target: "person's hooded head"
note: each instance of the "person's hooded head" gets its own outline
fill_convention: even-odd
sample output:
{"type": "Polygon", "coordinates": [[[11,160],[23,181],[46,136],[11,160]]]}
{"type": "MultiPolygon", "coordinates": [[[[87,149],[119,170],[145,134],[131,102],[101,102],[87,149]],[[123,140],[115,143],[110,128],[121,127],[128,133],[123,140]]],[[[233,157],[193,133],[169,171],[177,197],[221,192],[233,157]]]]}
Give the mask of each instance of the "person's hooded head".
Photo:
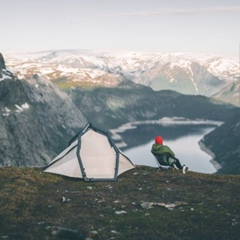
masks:
{"type": "Polygon", "coordinates": [[[157,136],[156,138],[155,136],[155,143],[161,145],[163,144],[163,138],[161,136],[157,136]]]}

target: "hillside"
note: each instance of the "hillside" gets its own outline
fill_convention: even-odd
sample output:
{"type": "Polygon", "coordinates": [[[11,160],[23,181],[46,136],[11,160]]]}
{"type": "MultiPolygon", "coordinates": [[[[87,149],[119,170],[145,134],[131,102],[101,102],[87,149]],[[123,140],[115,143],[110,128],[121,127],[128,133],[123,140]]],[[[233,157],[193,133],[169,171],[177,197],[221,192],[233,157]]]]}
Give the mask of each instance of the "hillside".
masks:
{"type": "Polygon", "coordinates": [[[220,121],[225,121],[234,114],[236,108],[229,104],[225,104],[203,96],[184,95],[170,90],[154,91],[150,88],[142,85],[131,82],[125,82],[114,88],[98,88],[87,90],[84,88],[75,88],[67,91],[67,93],[74,103],[82,112],[88,120],[102,127],[115,128],[127,122],[149,120],[156,120],[165,117],[182,117],[192,119],[204,119],[220,121]]]}
{"type": "Polygon", "coordinates": [[[208,149],[214,153],[214,159],[223,167],[217,172],[223,174],[229,173],[234,174],[240,174],[240,110],[239,108],[233,116],[229,118],[227,122],[204,137],[202,141],[208,148],[208,149]]]}
{"type": "Polygon", "coordinates": [[[23,240],[28,239],[42,239],[46,240],[55,239],[85,239],[83,235],[90,232],[96,235],[89,239],[143,240],[147,239],[156,240],[179,240],[206,239],[217,240],[221,239],[236,240],[240,238],[239,228],[240,224],[240,203],[238,197],[240,176],[226,175],[212,175],[189,172],[185,175],[178,171],[166,170],[158,171],[154,168],[137,166],[138,167],[121,175],[116,182],[85,182],[75,179],[71,179],[56,175],[43,173],[41,169],[8,167],[0,169],[0,187],[1,191],[0,206],[0,238],[5,239],[23,240]],[[147,210],[146,206],[153,206],[147,210]]]}
{"type": "Polygon", "coordinates": [[[53,158],[58,153],[66,146],[68,142],[77,131],[86,124],[86,120],[79,109],[73,103],[69,97],[44,77],[40,77],[36,75],[30,77],[24,80],[17,79],[12,73],[5,69],[4,62],[2,58],[2,65],[0,57],[0,142],[0,166],[44,166],[50,162],[53,158]]]}

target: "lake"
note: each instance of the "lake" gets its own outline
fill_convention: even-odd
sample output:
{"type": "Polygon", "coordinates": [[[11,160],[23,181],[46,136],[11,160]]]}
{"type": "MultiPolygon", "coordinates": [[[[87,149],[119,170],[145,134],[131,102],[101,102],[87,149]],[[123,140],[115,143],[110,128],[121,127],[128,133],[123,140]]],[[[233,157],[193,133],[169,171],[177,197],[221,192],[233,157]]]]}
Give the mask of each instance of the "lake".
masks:
{"type": "Polygon", "coordinates": [[[185,121],[181,120],[180,122],[175,120],[169,122],[169,118],[167,122],[150,123],[148,122],[144,124],[138,122],[125,125],[121,128],[113,130],[115,140],[118,146],[126,156],[130,158],[133,163],[137,165],[143,165],[157,167],[156,161],[151,152],[151,147],[154,142],[155,136],[159,135],[163,137],[164,141],[164,145],[168,145],[173,151],[182,164],[188,166],[190,171],[205,173],[215,173],[216,169],[210,161],[213,158],[200,148],[199,141],[208,133],[215,129],[221,123],[217,122],[196,121],[194,122],[185,121]]]}

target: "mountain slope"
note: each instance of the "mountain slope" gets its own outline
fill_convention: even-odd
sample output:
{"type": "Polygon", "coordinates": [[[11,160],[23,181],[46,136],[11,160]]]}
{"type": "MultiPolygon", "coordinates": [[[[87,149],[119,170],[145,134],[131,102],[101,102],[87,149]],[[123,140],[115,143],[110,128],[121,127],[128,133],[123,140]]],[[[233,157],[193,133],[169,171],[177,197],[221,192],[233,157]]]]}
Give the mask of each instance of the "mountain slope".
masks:
{"type": "Polygon", "coordinates": [[[0,147],[0,166],[44,166],[65,147],[70,138],[75,135],[75,131],[85,125],[86,121],[80,110],[76,108],[69,97],[44,77],[40,77],[36,75],[26,80],[19,80],[13,76],[10,72],[3,68],[0,71],[1,82],[0,80],[0,138],[1,142],[0,147]]]}
{"type": "Polygon", "coordinates": [[[224,124],[207,135],[206,135],[202,141],[207,147],[209,149],[214,153],[214,159],[223,167],[217,171],[220,173],[224,174],[228,173],[235,174],[240,174],[240,109],[238,109],[235,114],[228,119],[225,124],[224,124]]]}
{"type": "Polygon", "coordinates": [[[212,96],[214,98],[220,100],[218,101],[228,102],[233,104],[239,107],[240,107],[240,80],[234,82],[229,84],[225,87],[212,96]]]}

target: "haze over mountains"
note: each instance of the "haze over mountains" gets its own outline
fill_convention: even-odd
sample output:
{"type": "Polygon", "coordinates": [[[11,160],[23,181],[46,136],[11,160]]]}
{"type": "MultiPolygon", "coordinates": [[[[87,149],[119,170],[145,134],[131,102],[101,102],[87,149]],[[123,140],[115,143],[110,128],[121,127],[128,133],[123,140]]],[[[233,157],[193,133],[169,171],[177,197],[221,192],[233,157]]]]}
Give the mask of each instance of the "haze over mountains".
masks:
{"type": "Polygon", "coordinates": [[[198,54],[176,53],[157,53],[153,54],[130,52],[115,52],[110,53],[104,52],[96,52],[80,50],[62,50],[60,51],[50,51],[24,54],[6,55],[6,61],[9,69],[20,78],[26,77],[35,73],[45,75],[52,81],[53,81],[63,88],[67,88],[77,86],[99,86],[110,87],[117,86],[122,80],[130,80],[136,83],[151,87],[154,90],[170,89],[185,94],[198,94],[208,96],[214,96],[218,99],[228,101],[236,105],[240,104],[239,101],[239,63],[237,58],[229,58],[217,56],[198,54]],[[228,92],[229,97],[225,97],[228,92]],[[226,94],[224,90],[228,89],[226,94]]]}
{"type": "Polygon", "coordinates": [[[226,132],[231,129],[231,133],[235,142],[239,143],[239,108],[204,96],[195,95],[204,91],[207,96],[225,89],[230,83],[238,86],[236,62],[232,59],[212,58],[191,59],[184,54],[173,54],[165,55],[165,62],[160,55],[131,53],[124,56],[73,50],[75,51],[65,51],[34,53],[9,56],[4,60],[0,54],[0,136],[1,140],[0,151],[0,166],[12,165],[17,166],[44,166],[65,147],[72,136],[89,121],[108,130],[129,122],[151,120],[157,120],[164,117],[178,117],[192,119],[202,119],[226,122],[223,126],[216,129],[212,135],[203,142],[215,154],[223,145],[228,154],[218,155],[215,161],[228,168],[222,168],[222,173],[240,173],[240,157],[239,144],[232,145],[231,137],[226,132]],[[164,87],[176,85],[172,89],[178,88],[179,92],[168,90],[159,91],[153,88],[162,82],[164,87]],[[214,136],[222,136],[223,132],[226,136],[219,143],[214,136]],[[186,88],[192,95],[183,95],[180,90],[186,88]],[[162,77],[165,73],[168,79],[162,77]]]}

